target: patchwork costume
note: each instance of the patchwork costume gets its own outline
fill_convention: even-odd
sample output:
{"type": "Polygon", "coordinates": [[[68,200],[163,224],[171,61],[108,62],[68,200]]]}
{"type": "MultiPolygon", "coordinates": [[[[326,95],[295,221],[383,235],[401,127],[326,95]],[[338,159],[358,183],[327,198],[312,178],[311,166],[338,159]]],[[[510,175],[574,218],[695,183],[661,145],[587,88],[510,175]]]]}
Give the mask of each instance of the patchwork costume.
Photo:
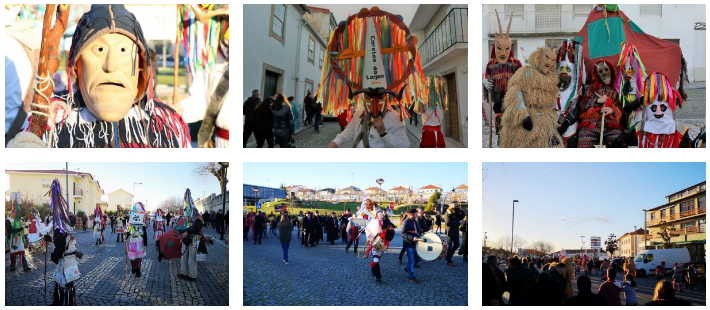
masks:
{"type": "Polygon", "coordinates": [[[147,242],[145,224],[145,208],[141,202],[136,202],[133,206],[129,214],[129,219],[127,231],[127,238],[126,245],[127,257],[130,262],[132,273],[137,277],[141,277],[141,268],[142,260],[146,255],[146,250],[147,242]]]}
{"type": "Polygon", "coordinates": [[[52,220],[54,231],[52,240],[54,244],[55,248],[51,255],[51,260],[57,265],[53,274],[55,284],[52,305],[59,306],[66,306],[77,305],[75,283],[81,277],[81,273],[79,269],[79,259],[83,256],[79,250],[77,241],[70,233],[71,228],[69,225],[69,206],[62,193],[59,181],[56,179],[52,181],[51,190],[51,198],[50,205],[52,213],[52,220]]]}

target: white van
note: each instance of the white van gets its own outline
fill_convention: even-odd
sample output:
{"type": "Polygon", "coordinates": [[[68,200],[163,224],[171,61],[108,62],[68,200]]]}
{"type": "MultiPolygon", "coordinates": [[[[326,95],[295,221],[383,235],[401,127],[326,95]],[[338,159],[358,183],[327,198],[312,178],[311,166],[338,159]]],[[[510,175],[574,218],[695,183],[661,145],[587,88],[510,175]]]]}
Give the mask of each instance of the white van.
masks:
{"type": "Polygon", "coordinates": [[[675,263],[682,265],[690,262],[690,257],[687,248],[672,248],[670,249],[651,249],[642,251],[634,260],[635,265],[639,276],[644,276],[648,274],[652,274],[655,272],[655,268],[663,262],[665,262],[665,270],[672,269],[675,263]]]}

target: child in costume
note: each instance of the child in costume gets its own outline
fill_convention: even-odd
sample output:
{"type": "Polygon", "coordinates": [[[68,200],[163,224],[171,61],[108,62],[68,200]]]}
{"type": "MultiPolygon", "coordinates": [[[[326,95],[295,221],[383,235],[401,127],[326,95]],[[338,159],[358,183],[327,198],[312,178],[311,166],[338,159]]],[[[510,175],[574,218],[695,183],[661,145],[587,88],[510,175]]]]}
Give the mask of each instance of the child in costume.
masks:
{"type": "Polygon", "coordinates": [[[147,241],[145,233],[145,208],[141,202],[136,202],[133,206],[129,215],[129,222],[127,232],[127,256],[129,261],[130,261],[132,273],[137,277],[141,277],[141,266],[142,260],[146,255],[146,251],[147,241]]]}
{"type": "Polygon", "coordinates": [[[94,211],[93,217],[94,219],[93,225],[95,242],[96,245],[103,244],[104,240],[104,233],[106,222],[105,217],[101,208],[97,205],[94,211]]]}
{"type": "Polygon", "coordinates": [[[678,131],[674,113],[682,104],[683,100],[679,92],[672,87],[666,76],[661,73],[653,72],[647,78],[644,84],[645,88],[643,94],[643,121],[638,132],[638,146],[641,148],[678,148],[683,135],[678,131]]]}
{"type": "Polygon", "coordinates": [[[158,241],[161,238],[165,231],[165,222],[164,213],[161,209],[157,209],[155,214],[154,225],[154,240],[158,241]]]}
{"type": "Polygon", "coordinates": [[[500,147],[519,147],[540,148],[551,147],[558,148],[563,146],[562,139],[557,129],[557,113],[555,109],[559,93],[558,82],[558,76],[555,68],[556,56],[552,49],[546,48],[539,48],[530,55],[527,65],[516,71],[509,81],[507,91],[504,100],[504,109],[501,121],[502,125],[500,139],[500,147]]]}

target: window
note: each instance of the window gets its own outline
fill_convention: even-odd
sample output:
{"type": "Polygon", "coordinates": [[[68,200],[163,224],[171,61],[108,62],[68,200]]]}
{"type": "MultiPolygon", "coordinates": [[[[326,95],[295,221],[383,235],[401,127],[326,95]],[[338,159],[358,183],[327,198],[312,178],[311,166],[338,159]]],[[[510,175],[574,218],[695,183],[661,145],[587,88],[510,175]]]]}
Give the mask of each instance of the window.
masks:
{"type": "Polygon", "coordinates": [[[325,55],[325,51],[321,46],[319,49],[319,68],[322,68],[323,66],[325,55]]]}
{"type": "Polygon", "coordinates": [[[675,206],[671,206],[669,209],[669,215],[670,219],[673,219],[674,218],[675,210],[675,206]]]}
{"type": "MultiPolygon", "coordinates": [[[[505,4],[504,9],[506,16],[521,17],[523,16],[524,10],[524,5],[522,4],[505,4]]],[[[501,23],[503,23],[503,21],[504,17],[502,15],[501,17],[501,23]]]]}
{"type": "Polygon", "coordinates": [[[661,4],[643,4],[641,5],[640,6],[640,15],[643,16],[655,16],[662,17],[662,9],[663,5],[661,4]]]}
{"type": "Polygon", "coordinates": [[[309,37],[308,45],[307,58],[308,62],[314,64],[315,58],[315,40],[313,37],[309,37]]]}
{"type": "Polygon", "coordinates": [[[271,6],[271,17],[270,36],[280,41],[284,41],[285,22],[286,14],[286,5],[282,4],[275,4],[271,6]]]}
{"type": "Polygon", "coordinates": [[[663,209],[661,210],[660,211],[660,218],[663,219],[665,218],[665,211],[667,210],[663,209]]]}
{"type": "Polygon", "coordinates": [[[587,4],[574,4],[573,7],[573,13],[575,17],[586,16],[589,14],[592,9],[593,5],[587,4]]]}
{"type": "Polygon", "coordinates": [[[704,210],[706,206],[705,201],[705,196],[703,195],[698,197],[698,208],[704,210]]]}
{"type": "Polygon", "coordinates": [[[681,213],[693,210],[693,200],[685,200],[680,203],[680,211],[681,213]]]}
{"type": "Polygon", "coordinates": [[[545,46],[548,48],[556,49],[560,47],[562,45],[563,39],[545,39],[545,46]]]}
{"type": "Polygon", "coordinates": [[[559,32],[561,29],[561,5],[553,4],[535,4],[535,27],[536,32],[559,32]]]}

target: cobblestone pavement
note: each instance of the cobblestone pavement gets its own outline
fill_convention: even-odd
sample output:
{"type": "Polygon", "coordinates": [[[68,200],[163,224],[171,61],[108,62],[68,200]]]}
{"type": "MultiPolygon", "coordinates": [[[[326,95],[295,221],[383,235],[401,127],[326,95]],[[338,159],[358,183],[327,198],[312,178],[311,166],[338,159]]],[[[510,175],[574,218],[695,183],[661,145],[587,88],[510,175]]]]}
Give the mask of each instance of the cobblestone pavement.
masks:
{"type": "MultiPolygon", "coordinates": [[[[705,122],[706,104],[706,91],[704,82],[698,82],[692,84],[686,91],[688,98],[687,102],[675,113],[678,130],[682,132],[688,127],[691,137],[695,137],[699,132],[702,127],[706,126],[705,122]]],[[[482,128],[483,147],[488,147],[488,142],[490,129],[488,125],[488,120],[485,120],[482,128]]],[[[493,140],[493,147],[497,147],[497,136],[494,135],[493,140]]]]}
{"type": "MultiPolygon", "coordinates": [[[[152,231],[149,231],[149,240],[148,253],[141,266],[142,278],[135,278],[128,270],[122,244],[116,242],[116,235],[111,233],[109,228],[105,233],[105,244],[98,246],[94,245],[94,239],[91,231],[75,233],[79,243],[79,249],[85,254],[78,265],[82,275],[76,284],[78,304],[83,306],[128,305],[152,306],[157,305],[228,305],[229,298],[228,271],[228,249],[223,241],[219,241],[219,236],[213,229],[206,229],[205,233],[215,240],[214,244],[208,247],[208,261],[198,263],[198,281],[191,282],[178,279],[176,274],[170,273],[168,261],[158,262],[152,231]]],[[[47,272],[47,283],[46,300],[43,293],[44,287],[44,253],[40,251],[28,257],[33,270],[27,274],[21,271],[9,272],[9,255],[5,254],[5,304],[9,306],[46,305],[50,304],[54,285],[51,275],[56,265],[48,259],[47,272]]],[[[49,253],[54,249],[50,244],[49,253]]]]}
{"type": "MultiPolygon", "coordinates": [[[[326,148],[329,142],[331,142],[340,131],[340,127],[337,121],[330,121],[322,124],[319,129],[320,133],[316,133],[312,126],[306,128],[297,133],[294,138],[295,142],[295,147],[300,148],[326,148]]],[[[410,141],[410,147],[418,147],[419,143],[418,138],[409,133],[408,137],[410,141]]],[[[247,144],[248,149],[256,147],[255,137],[251,136],[247,144]]]]}
{"type": "MultiPolygon", "coordinates": [[[[376,284],[368,266],[370,260],[354,256],[351,249],[350,253],[344,253],[344,244],[337,240],[335,246],[325,242],[313,248],[303,248],[294,231],[289,250],[289,264],[282,264],[281,259],[281,248],[277,236],[264,239],[262,245],[254,245],[251,240],[244,242],[244,306],[295,306],[299,305],[326,306],[346,305],[353,306],[437,305],[458,306],[467,305],[468,265],[459,254],[454,257],[455,267],[449,267],[441,260],[421,263],[421,268],[415,270],[416,276],[424,282],[417,284],[409,282],[403,266],[399,264],[397,255],[401,248],[401,239],[397,237],[381,261],[383,283],[376,284]]],[[[363,237],[360,242],[359,255],[363,252],[365,242],[363,237]]]]}
{"type": "MultiPolygon", "coordinates": [[[[641,277],[637,278],[637,285],[634,289],[637,295],[637,301],[638,305],[644,305],[652,300],[652,296],[655,288],[656,281],[655,277],[641,277]]],[[[705,288],[705,281],[700,280],[697,286],[692,290],[688,289],[684,289],[676,293],[676,297],[689,301],[693,306],[706,305],[705,288]]],[[[592,291],[597,293],[601,282],[599,274],[597,270],[595,275],[591,277],[592,283],[592,291]]],[[[622,273],[617,273],[616,279],[622,279],[623,277],[622,273]]],[[[576,291],[576,281],[574,281],[573,286],[576,291]]],[[[623,302],[624,295],[621,295],[623,302]]],[[[668,276],[666,280],[671,280],[668,276]]]]}

